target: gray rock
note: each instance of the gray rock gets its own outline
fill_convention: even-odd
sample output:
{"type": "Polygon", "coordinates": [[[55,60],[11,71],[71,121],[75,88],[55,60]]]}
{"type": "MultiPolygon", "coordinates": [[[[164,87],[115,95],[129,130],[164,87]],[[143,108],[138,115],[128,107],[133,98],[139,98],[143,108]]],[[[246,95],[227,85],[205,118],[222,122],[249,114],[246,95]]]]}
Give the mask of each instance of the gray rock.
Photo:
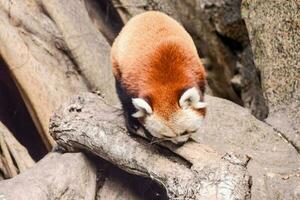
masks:
{"type": "Polygon", "coordinates": [[[252,177],[251,200],[257,200],[271,199],[286,200],[292,199],[293,196],[299,195],[300,177],[300,156],[292,145],[282,138],[274,128],[258,120],[254,117],[245,109],[236,105],[229,101],[214,97],[207,96],[206,99],[209,105],[206,119],[203,127],[202,134],[195,138],[198,142],[207,144],[222,152],[232,152],[235,154],[247,155],[250,159],[247,168],[252,177]],[[286,180],[285,177],[291,177],[286,180]]]}
{"type": "Polygon", "coordinates": [[[281,0],[275,0],[257,1],[245,0],[243,3],[243,10],[242,12],[248,28],[256,65],[261,72],[262,86],[264,95],[267,101],[270,111],[270,113],[266,121],[284,135],[290,142],[294,144],[298,151],[300,150],[300,55],[300,16],[299,12],[300,2],[296,0],[285,1],[281,0]]]}

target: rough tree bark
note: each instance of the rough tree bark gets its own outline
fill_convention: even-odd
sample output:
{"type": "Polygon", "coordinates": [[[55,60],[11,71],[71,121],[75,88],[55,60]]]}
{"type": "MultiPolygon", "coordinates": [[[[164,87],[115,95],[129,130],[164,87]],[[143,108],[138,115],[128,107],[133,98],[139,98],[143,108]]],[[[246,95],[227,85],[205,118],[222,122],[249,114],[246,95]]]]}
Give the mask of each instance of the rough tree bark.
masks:
{"type": "Polygon", "coordinates": [[[21,200],[50,200],[54,199],[91,200],[95,200],[96,178],[96,167],[81,153],[67,153],[63,154],[57,153],[50,153],[32,168],[19,175],[14,178],[7,180],[0,181],[0,199],[21,200]]]}
{"type": "Polygon", "coordinates": [[[105,96],[105,99],[112,104],[118,103],[116,96],[114,81],[111,68],[110,55],[110,46],[103,35],[98,31],[92,22],[85,7],[84,1],[54,0],[43,0],[42,2],[44,8],[50,16],[55,22],[62,34],[68,50],[70,50],[70,54],[74,60],[78,71],[79,69],[81,75],[85,80],[87,86],[92,90],[99,90],[100,93],[105,96]]]}
{"type": "Polygon", "coordinates": [[[50,115],[54,108],[60,104],[73,94],[80,91],[86,91],[87,88],[84,82],[75,69],[71,59],[56,46],[62,46],[63,38],[53,21],[46,16],[38,5],[33,1],[8,1],[2,0],[0,3],[0,43],[0,53],[7,64],[11,73],[20,92],[46,146],[50,149],[53,144],[53,140],[48,133],[48,127],[50,115]]]}
{"type": "Polygon", "coordinates": [[[19,143],[14,137],[12,133],[3,125],[1,121],[0,122],[0,171],[4,176],[4,178],[11,178],[15,176],[19,173],[21,173],[30,168],[35,164],[34,160],[31,157],[28,152],[26,148],[19,143]]]}
{"type": "Polygon", "coordinates": [[[78,0],[72,1],[38,1],[0,0],[0,53],[7,64],[10,72],[16,83],[39,132],[46,146],[50,149],[54,142],[48,132],[49,119],[52,111],[69,97],[81,91],[98,90],[104,97],[108,92],[111,94],[106,97],[107,101],[114,103],[118,102],[114,91],[115,89],[112,74],[110,68],[109,56],[110,48],[109,44],[90,19],[84,2],[78,0]]]}
{"type": "MultiPolygon", "coordinates": [[[[182,162],[182,159],[177,160],[183,173],[189,171],[184,167],[192,164],[191,168],[195,171],[201,169],[193,179],[201,176],[206,181],[215,180],[206,176],[205,170],[213,166],[220,161],[220,155],[227,155],[227,152],[237,155],[247,155],[250,159],[246,166],[248,171],[252,178],[251,191],[251,198],[256,200],[267,199],[271,196],[270,191],[275,192],[279,195],[288,199],[297,198],[300,178],[299,165],[300,161],[300,157],[294,147],[288,143],[271,127],[256,119],[246,110],[228,101],[208,96],[205,98],[209,105],[208,112],[203,129],[203,133],[194,139],[200,143],[209,145],[220,152],[222,154],[217,153],[206,146],[194,143],[189,143],[179,148],[167,147],[174,153],[189,163],[182,162]]],[[[115,108],[107,106],[100,98],[92,94],[76,97],[70,102],[61,107],[53,119],[51,126],[51,130],[58,143],[63,145],[68,149],[85,149],[105,158],[111,162],[134,173],[141,173],[146,176],[153,173],[152,177],[156,178],[170,171],[166,171],[169,167],[164,168],[157,166],[158,161],[168,163],[173,159],[172,155],[168,155],[168,161],[163,157],[158,159],[156,154],[153,155],[153,145],[140,143],[140,140],[135,141],[129,138],[125,133],[124,123],[119,110],[115,108]]],[[[241,161],[230,161],[236,164],[238,163],[242,165],[246,163],[247,159],[239,156],[241,161]]],[[[165,178],[163,182],[167,186],[172,187],[172,181],[165,183],[169,179],[165,178]]],[[[217,165],[221,173],[225,172],[221,165],[217,165]]],[[[178,165],[170,164],[175,170],[178,165]]],[[[168,178],[175,175],[168,174],[168,178]]],[[[158,164],[161,166],[167,166],[169,165],[158,164]]],[[[174,188],[168,188],[172,191],[174,188]]]]}
{"type": "Polygon", "coordinates": [[[239,159],[232,155],[220,154],[206,146],[191,142],[179,148],[172,146],[167,146],[174,154],[166,152],[167,157],[163,156],[163,149],[138,139],[134,139],[127,135],[123,118],[120,110],[105,104],[103,99],[94,94],[87,94],[85,95],[76,97],[66,104],[61,107],[55,114],[51,121],[50,131],[57,143],[61,145],[70,151],[79,150],[86,150],[95,154],[131,173],[151,178],[166,188],[168,195],[170,199],[226,199],[248,199],[250,194],[249,179],[245,167],[247,161],[239,159]]]}

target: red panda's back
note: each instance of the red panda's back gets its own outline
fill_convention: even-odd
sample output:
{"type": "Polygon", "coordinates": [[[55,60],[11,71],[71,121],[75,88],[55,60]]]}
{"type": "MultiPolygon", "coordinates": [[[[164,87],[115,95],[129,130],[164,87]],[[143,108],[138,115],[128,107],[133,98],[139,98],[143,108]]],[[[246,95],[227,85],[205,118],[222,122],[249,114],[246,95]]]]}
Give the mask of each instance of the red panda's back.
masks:
{"type": "MultiPolygon", "coordinates": [[[[179,23],[170,17],[162,13],[155,11],[149,11],[136,16],[131,19],[125,26],[122,30],[119,35],[116,39],[112,47],[112,59],[113,63],[117,63],[118,70],[124,72],[133,70],[132,68],[136,67],[133,62],[139,58],[144,57],[160,43],[165,40],[172,38],[177,38],[182,40],[186,48],[189,48],[191,52],[197,56],[197,51],[193,42],[192,38],[190,36],[179,23]]],[[[113,69],[115,74],[116,76],[116,69],[113,69]]],[[[117,67],[114,64],[113,68],[117,67]]]]}

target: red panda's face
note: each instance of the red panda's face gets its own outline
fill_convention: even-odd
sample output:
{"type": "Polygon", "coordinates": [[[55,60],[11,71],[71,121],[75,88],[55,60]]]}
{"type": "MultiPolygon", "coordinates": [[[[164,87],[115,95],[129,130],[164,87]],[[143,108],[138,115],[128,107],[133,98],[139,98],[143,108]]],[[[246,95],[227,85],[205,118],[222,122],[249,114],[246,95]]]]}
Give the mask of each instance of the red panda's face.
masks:
{"type": "Polygon", "coordinates": [[[139,119],[144,126],[154,137],[172,141],[174,143],[179,143],[187,141],[191,136],[200,132],[201,125],[204,118],[204,111],[207,103],[202,102],[200,97],[201,93],[195,86],[191,88],[186,90],[176,101],[176,106],[171,104],[170,102],[161,102],[164,100],[159,101],[154,105],[150,105],[145,99],[141,98],[133,98],[132,102],[134,106],[138,111],[131,116],[139,119]],[[161,110],[164,110],[164,105],[165,107],[172,106],[173,111],[167,115],[162,114],[161,110]]]}

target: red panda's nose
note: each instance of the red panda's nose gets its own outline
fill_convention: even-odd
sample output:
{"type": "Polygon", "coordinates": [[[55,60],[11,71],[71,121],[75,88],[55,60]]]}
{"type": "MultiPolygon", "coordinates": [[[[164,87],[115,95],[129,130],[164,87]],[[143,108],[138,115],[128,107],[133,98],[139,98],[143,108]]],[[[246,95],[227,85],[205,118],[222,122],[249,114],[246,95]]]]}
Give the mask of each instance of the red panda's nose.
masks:
{"type": "Polygon", "coordinates": [[[189,134],[189,132],[188,131],[185,131],[179,135],[183,136],[189,134]]]}

